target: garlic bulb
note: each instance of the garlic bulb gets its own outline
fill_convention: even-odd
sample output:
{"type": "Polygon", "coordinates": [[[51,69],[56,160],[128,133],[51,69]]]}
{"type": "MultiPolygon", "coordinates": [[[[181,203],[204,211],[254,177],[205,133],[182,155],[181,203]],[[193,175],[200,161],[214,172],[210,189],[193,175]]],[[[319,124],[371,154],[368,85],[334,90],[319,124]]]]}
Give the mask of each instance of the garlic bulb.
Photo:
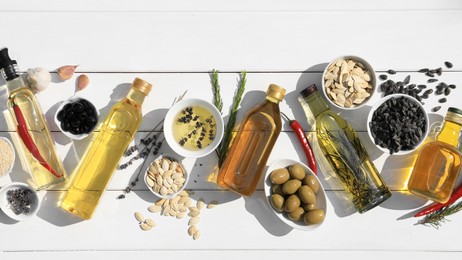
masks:
{"type": "Polygon", "coordinates": [[[37,92],[41,92],[47,88],[51,80],[51,75],[48,70],[42,67],[38,67],[36,68],[31,68],[27,70],[27,80],[29,84],[29,87],[37,92]]]}

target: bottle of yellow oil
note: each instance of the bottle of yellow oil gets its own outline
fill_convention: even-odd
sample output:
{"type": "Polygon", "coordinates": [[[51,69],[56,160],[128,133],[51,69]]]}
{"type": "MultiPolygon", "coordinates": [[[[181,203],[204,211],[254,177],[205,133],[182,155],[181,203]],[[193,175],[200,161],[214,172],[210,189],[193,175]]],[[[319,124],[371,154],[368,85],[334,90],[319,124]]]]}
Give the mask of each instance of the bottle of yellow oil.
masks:
{"type": "Polygon", "coordinates": [[[63,194],[59,204],[61,208],[71,213],[84,219],[90,219],[96,208],[102,195],[106,188],[123,154],[132,140],[140,125],[142,120],[141,106],[145,98],[150,92],[152,85],[146,81],[136,78],[132,84],[131,88],[126,98],[114,105],[103,123],[99,132],[95,134],[84,155],[74,172],[67,192],[63,194]]]}

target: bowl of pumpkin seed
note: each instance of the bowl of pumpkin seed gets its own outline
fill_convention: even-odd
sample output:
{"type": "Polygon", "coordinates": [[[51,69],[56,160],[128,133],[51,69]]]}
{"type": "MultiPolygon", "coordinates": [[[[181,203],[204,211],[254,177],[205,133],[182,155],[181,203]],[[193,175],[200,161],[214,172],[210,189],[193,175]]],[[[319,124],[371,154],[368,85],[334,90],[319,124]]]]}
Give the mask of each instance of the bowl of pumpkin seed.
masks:
{"type": "Polygon", "coordinates": [[[333,60],[328,64],[323,73],[322,84],[323,92],[330,104],[338,108],[346,110],[351,110],[360,108],[369,102],[376,91],[376,75],[371,65],[361,57],[349,55],[350,56],[342,56],[333,60]]]}
{"type": "Polygon", "coordinates": [[[144,180],[148,188],[152,193],[158,197],[166,199],[172,199],[184,189],[189,179],[189,175],[185,169],[184,165],[180,161],[174,157],[170,155],[163,154],[156,158],[152,162],[147,169],[144,178],[144,180]]]}

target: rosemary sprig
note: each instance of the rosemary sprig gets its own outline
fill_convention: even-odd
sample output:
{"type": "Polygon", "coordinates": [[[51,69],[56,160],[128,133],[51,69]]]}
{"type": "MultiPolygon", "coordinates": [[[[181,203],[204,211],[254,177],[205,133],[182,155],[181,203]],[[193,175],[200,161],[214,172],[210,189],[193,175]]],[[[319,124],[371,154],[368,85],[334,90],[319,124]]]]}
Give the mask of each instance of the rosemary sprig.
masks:
{"type": "Polygon", "coordinates": [[[455,204],[451,205],[440,209],[427,215],[421,220],[419,220],[417,224],[430,225],[437,229],[441,226],[444,222],[449,221],[446,217],[450,215],[454,214],[462,210],[462,201],[455,204]]]}
{"type": "Polygon", "coordinates": [[[227,155],[228,148],[231,141],[237,115],[238,109],[240,105],[245,88],[246,82],[246,71],[242,71],[240,75],[239,85],[234,95],[233,102],[230,112],[228,122],[226,126],[224,135],[222,141],[219,146],[218,150],[219,158],[219,168],[222,165],[227,155]]]}
{"type": "Polygon", "coordinates": [[[213,95],[213,103],[220,112],[221,113],[222,112],[223,102],[220,92],[220,87],[218,79],[218,70],[213,69],[211,75],[211,80],[213,95]]]}

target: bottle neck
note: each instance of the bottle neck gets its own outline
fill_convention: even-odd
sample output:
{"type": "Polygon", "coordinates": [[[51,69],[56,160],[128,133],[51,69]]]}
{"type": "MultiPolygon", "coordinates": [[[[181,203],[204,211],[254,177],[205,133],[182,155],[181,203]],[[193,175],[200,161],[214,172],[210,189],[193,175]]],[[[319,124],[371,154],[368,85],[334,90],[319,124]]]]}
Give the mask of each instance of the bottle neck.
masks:
{"type": "Polygon", "coordinates": [[[129,103],[137,107],[142,105],[146,96],[144,93],[136,89],[132,88],[131,88],[126,98],[129,103]]]}
{"type": "Polygon", "coordinates": [[[459,134],[461,130],[461,125],[451,121],[445,121],[442,128],[441,132],[438,134],[437,139],[438,141],[446,143],[454,147],[457,147],[458,145],[459,134]]]}
{"type": "Polygon", "coordinates": [[[267,94],[266,99],[267,101],[277,104],[280,102],[279,100],[271,96],[268,96],[267,94]]]}
{"type": "Polygon", "coordinates": [[[326,103],[320,96],[319,92],[316,92],[306,97],[305,98],[306,103],[309,105],[310,109],[315,117],[316,117],[323,112],[329,109],[328,105],[326,103]]]}

